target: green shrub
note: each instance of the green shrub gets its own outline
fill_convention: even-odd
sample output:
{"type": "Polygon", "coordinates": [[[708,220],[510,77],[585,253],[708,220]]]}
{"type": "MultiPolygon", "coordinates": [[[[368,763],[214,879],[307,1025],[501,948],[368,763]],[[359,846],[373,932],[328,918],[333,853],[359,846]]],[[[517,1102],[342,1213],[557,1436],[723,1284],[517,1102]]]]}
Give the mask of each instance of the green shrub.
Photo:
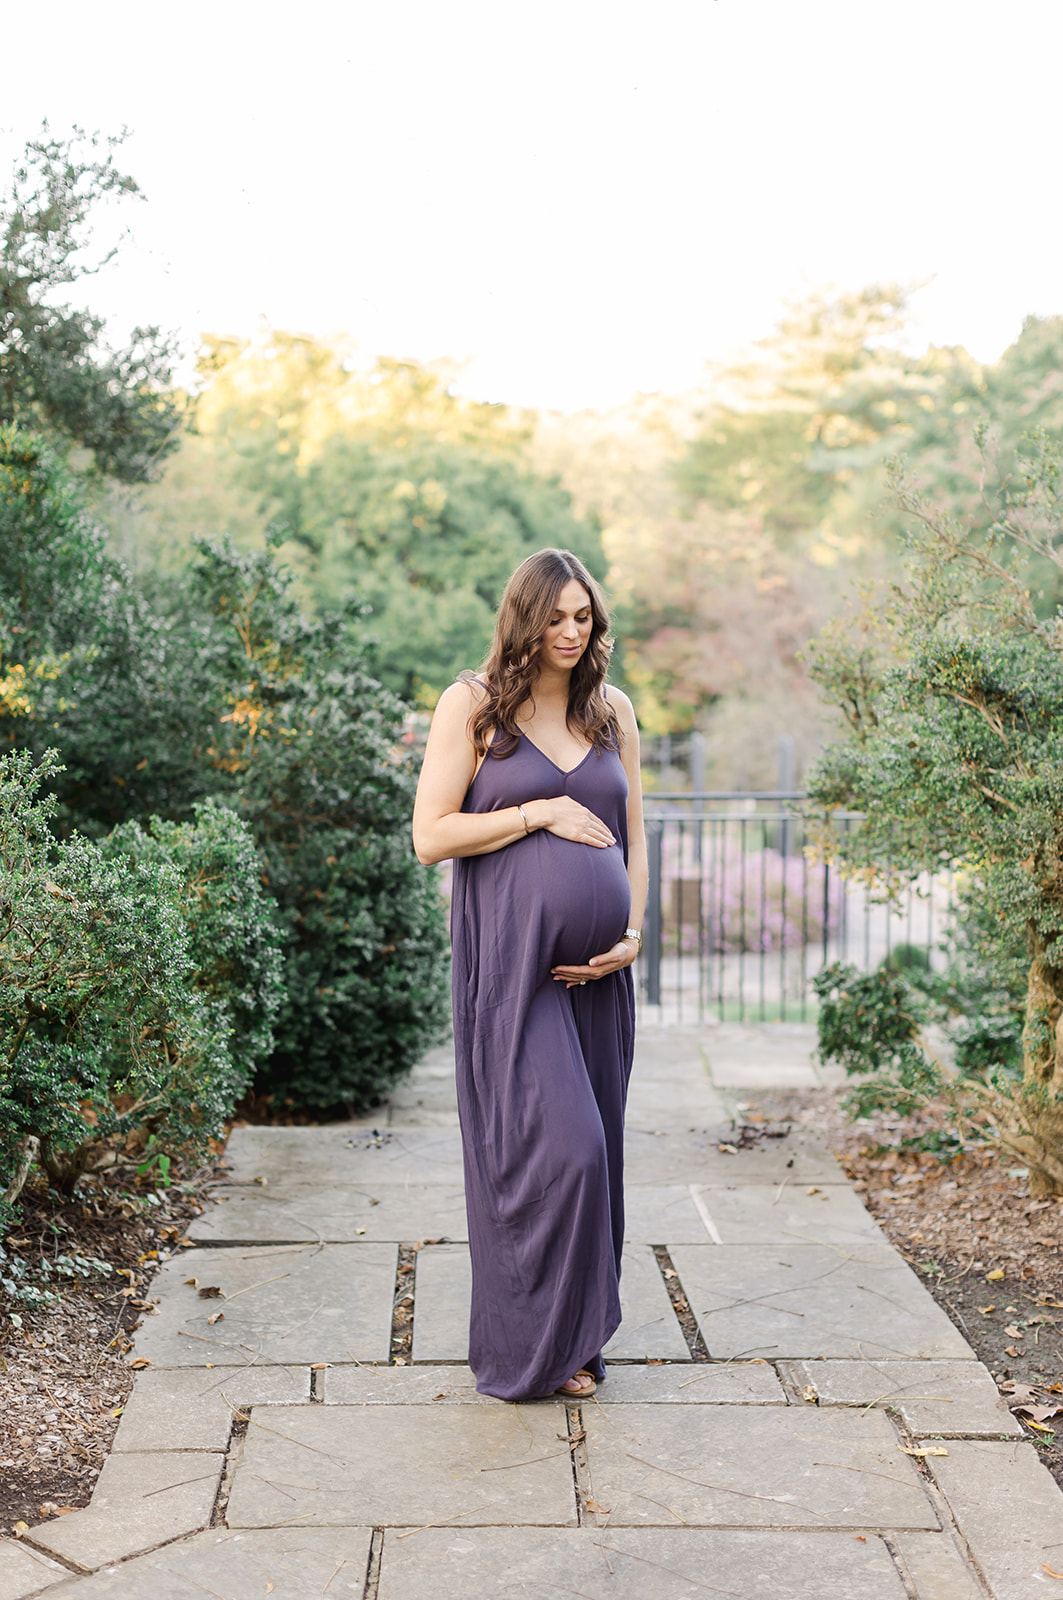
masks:
{"type": "Polygon", "coordinates": [[[122,565],[107,553],[105,532],[87,512],[79,485],[42,441],[20,429],[0,425],[0,652],[3,667],[22,676],[22,695],[0,697],[0,738],[4,746],[31,750],[38,758],[58,747],[63,767],[50,779],[59,802],[53,828],[97,838],[128,818],[190,813],[192,799],[204,797],[197,783],[207,710],[182,691],[166,621],[151,611],[122,565]]]}
{"type": "Polygon", "coordinates": [[[249,830],[232,811],[211,800],[194,806],[195,823],[175,823],[152,817],[145,831],[135,820],[118,827],[101,845],[106,859],[122,853],[144,866],[172,868],[180,877],[179,903],[189,934],[189,951],[196,987],[211,1006],[223,1007],[229,1029],[228,1049],[234,1070],[242,1084],[249,1083],[258,1064],[268,1056],[274,1043],[274,1025],[284,994],[281,973],[281,936],[274,903],[261,886],[259,856],[249,830]]]}
{"type": "Polygon", "coordinates": [[[355,607],[315,623],[303,619],[286,574],[278,569],[271,551],[246,556],[227,546],[204,546],[190,578],[188,631],[218,711],[211,735],[209,780],[250,826],[258,842],[265,876],[285,929],[284,978],[288,998],[277,1020],[277,1046],[259,1077],[261,1087],[318,1108],[367,1106],[408,1069],[446,1026],[448,939],[436,875],[416,862],[409,836],[415,777],[403,745],[404,706],[370,676],[351,636],[355,607]]]}
{"type": "Polygon", "coordinates": [[[931,960],[928,947],[908,942],[901,942],[891,948],[881,965],[884,970],[894,973],[925,974],[931,972],[931,960]]]}
{"type": "MultiPolygon", "coordinates": [[[[320,622],[307,621],[272,548],[251,555],[203,542],[194,565],[151,610],[110,555],[70,481],[40,443],[9,429],[0,433],[0,637],[7,664],[24,668],[18,694],[5,694],[0,670],[0,738],[39,757],[54,745],[66,767],[50,777],[58,801],[53,828],[101,838],[122,825],[106,859],[121,848],[147,866],[168,839],[182,873],[178,835],[161,833],[153,815],[183,826],[211,798],[237,813],[250,829],[258,855],[241,868],[242,881],[261,883],[276,901],[288,1000],[275,1022],[275,1047],[267,1060],[254,1043],[261,1087],[318,1107],[370,1105],[446,1027],[447,937],[435,873],[417,863],[409,836],[415,778],[402,739],[405,707],[370,674],[358,642],[363,608],[352,602],[320,622]]],[[[265,1012],[233,1001],[238,1055],[240,1030],[265,1012]]],[[[218,941],[218,928],[210,925],[191,959],[198,968],[218,941]]],[[[255,993],[256,976],[233,971],[230,992],[255,993]]]]}
{"type": "MultiPolygon", "coordinates": [[[[218,1132],[247,1080],[253,1045],[245,1032],[243,1054],[231,1048],[234,1009],[222,967],[197,974],[193,950],[207,932],[211,913],[194,910],[194,875],[173,864],[161,840],[141,858],[116,846],[105,850],[77,835],[56,845],[49,828],[56,801],[39,791],[58,771],[53,757],[37,765],[25,751],[0,759],[0,1165],[13,1201],[36,1157],[54,1186],[68,1190],[114,1139],[153,1139],[160,1150],[198,1151],[218,1132]]],[[[216,904],[249,891],[239,872],[249,857],[236,836],[237,821],[211,817],[202,842],[188,829],[183,859],[212,859],[219,880],[210,891],[216,904]]],[[[270,969],[268,920],[257,938],[261,996],[268,1017],[278,1000],[276,973],[270,969]]],[[[240,915],[254,917],[257,885],[240,915]]]]}
{"type": "Polygon", "coordinates": [[[847,1102],[857,1115],[878,1107],[906,1114],[931,1099],[947,1104],[961,1125],[976,1125],[996,1138],[1000,1100],[1012,1098],[1022,1079],[1022,1020],[1025,978],[1023,952],[1016,951],[986,900],[982,885],[972,881],[959,890],[951,931],[941,946],[946,958],[943,971],[932,968],[926,947],[898,945],[874,972],[866,973],[840,962],[824,967],[812,982],[820,1003],[817,1018],[820,1058],[840,1064],[858,1080],[847,1102]],[[926,1030],[937,1027],[951,1059],[947,1065],[940,1061],[926,1030]]]}

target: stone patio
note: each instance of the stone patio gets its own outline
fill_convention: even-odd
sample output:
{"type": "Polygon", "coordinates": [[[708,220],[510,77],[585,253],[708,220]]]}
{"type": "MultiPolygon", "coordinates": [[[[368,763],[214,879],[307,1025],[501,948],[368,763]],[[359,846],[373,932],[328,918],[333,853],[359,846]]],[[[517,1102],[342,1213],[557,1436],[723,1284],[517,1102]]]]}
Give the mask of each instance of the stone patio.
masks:
{"type": "Polygon", "coordinates": [[[373,1119],[319,1129],[243,1128],[231,1136],[227,1182],[153,1283],[160,1309],[138,1331],[136,1355],[146,1359],[91,1506],[0,1546],[0,1600],[45,1594],[58,1600],[319,1600],[502,1600],[576,1594],[587,1600],[691,1600],[703,1594],[762,1600],[1037,1600],[1063,1588],[1063,1498],[972,1351],[869,1217],[828,1151],[809,1133],[735,1150],[727,1135],[733,1096],[759,1088],[816,1084],[809,1029],[772,1027],[642,1030],[629,1112],[628,1211],[622,1326],[608,1349],[609,1376],[591,1401],[510,1405],[477,1395],[465,1358],[469,1284],[460,1148],[447,1052],[436,1052],[373,1119]],[[393,1308],[413,1287],[413,1360],[397,1366],[401,1329],[393,1308]]]}

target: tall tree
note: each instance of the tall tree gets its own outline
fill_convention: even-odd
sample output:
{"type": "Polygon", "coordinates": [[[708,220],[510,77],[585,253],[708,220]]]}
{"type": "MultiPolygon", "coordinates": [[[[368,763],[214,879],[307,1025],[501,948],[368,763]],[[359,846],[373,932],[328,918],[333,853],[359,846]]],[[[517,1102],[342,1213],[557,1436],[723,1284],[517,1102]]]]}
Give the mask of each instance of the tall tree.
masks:
{"type": "Polygon", "coordinates": [[[135,328],[125,349],[110,349],[103,340],[104,324],[101,318],[59,302],[64,289],[100,269],[114,252],[95,258],[90,250],[92,212],[109,197],[138,196],[138,184],[115,165],[115,151],[122,139],[75,131],[70,138],[53,137],[45,123],[41,137],[29,142],[0,201],[0,421],[41,427],[90,451],[98,471],[128,482],[150,479],[177,440],[178,410],[170,385],[174,346],[156,327],[135,328]]]}
{"type": "Polygon", "coordinates": [[[677,467],[677,483],[684,501],[760,515],[767,532],[786,543],[805,546],[830,535],[836,492],[878,464],[932,397],[937,381],[921,362],[898,351],[895,340],[905,323],[905,291],[895,285],[873,285],[859,292],[833,297],[821,293],[790,307],[773,334],[758,343],[750,361],[717,373],[719,398],[707,408],[702,429],[677,467]]]}

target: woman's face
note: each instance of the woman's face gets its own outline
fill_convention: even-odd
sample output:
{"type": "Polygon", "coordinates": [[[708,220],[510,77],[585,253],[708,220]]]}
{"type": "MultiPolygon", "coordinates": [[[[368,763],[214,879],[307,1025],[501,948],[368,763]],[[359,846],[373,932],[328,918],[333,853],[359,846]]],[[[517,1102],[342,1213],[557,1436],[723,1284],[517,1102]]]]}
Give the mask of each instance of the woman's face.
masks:
{"type": "Polygon", "coordinates": [[[544,633],[538,654],[540,667],[549,667],[559,670],[571,670],[579,660],[591,637],[593,621],[589,594],[577,579],[570,579],[561,590],[553,613],[544,633]]]}

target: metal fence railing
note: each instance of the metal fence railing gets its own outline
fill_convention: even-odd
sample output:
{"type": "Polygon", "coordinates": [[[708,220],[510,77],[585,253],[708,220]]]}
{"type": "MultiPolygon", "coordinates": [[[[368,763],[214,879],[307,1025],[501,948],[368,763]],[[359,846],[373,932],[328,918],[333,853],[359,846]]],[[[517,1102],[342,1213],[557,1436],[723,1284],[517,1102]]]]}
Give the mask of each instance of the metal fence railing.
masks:
{"type": "MultiPolygon", "coordinates": [[[[933,962],[951,910],[951,876],[929,875],[907,888],[899,899],[886,900],[880,889],[845,879],[835,868],[807,854],[805,823],[796,806],[803,794],[784,791],[716,794],[650,794],[646,809],[650,886],[639,975],[643,1010],[656,1007],[662,1020],[809,1021],[816,1012],[810,981],[824,963],[841,958],[870,971],[900,944],[923,946],[933,962]]],[[[860,826],[858,814],[834,814],[834,823],[844,828],[860,826]]]]}

